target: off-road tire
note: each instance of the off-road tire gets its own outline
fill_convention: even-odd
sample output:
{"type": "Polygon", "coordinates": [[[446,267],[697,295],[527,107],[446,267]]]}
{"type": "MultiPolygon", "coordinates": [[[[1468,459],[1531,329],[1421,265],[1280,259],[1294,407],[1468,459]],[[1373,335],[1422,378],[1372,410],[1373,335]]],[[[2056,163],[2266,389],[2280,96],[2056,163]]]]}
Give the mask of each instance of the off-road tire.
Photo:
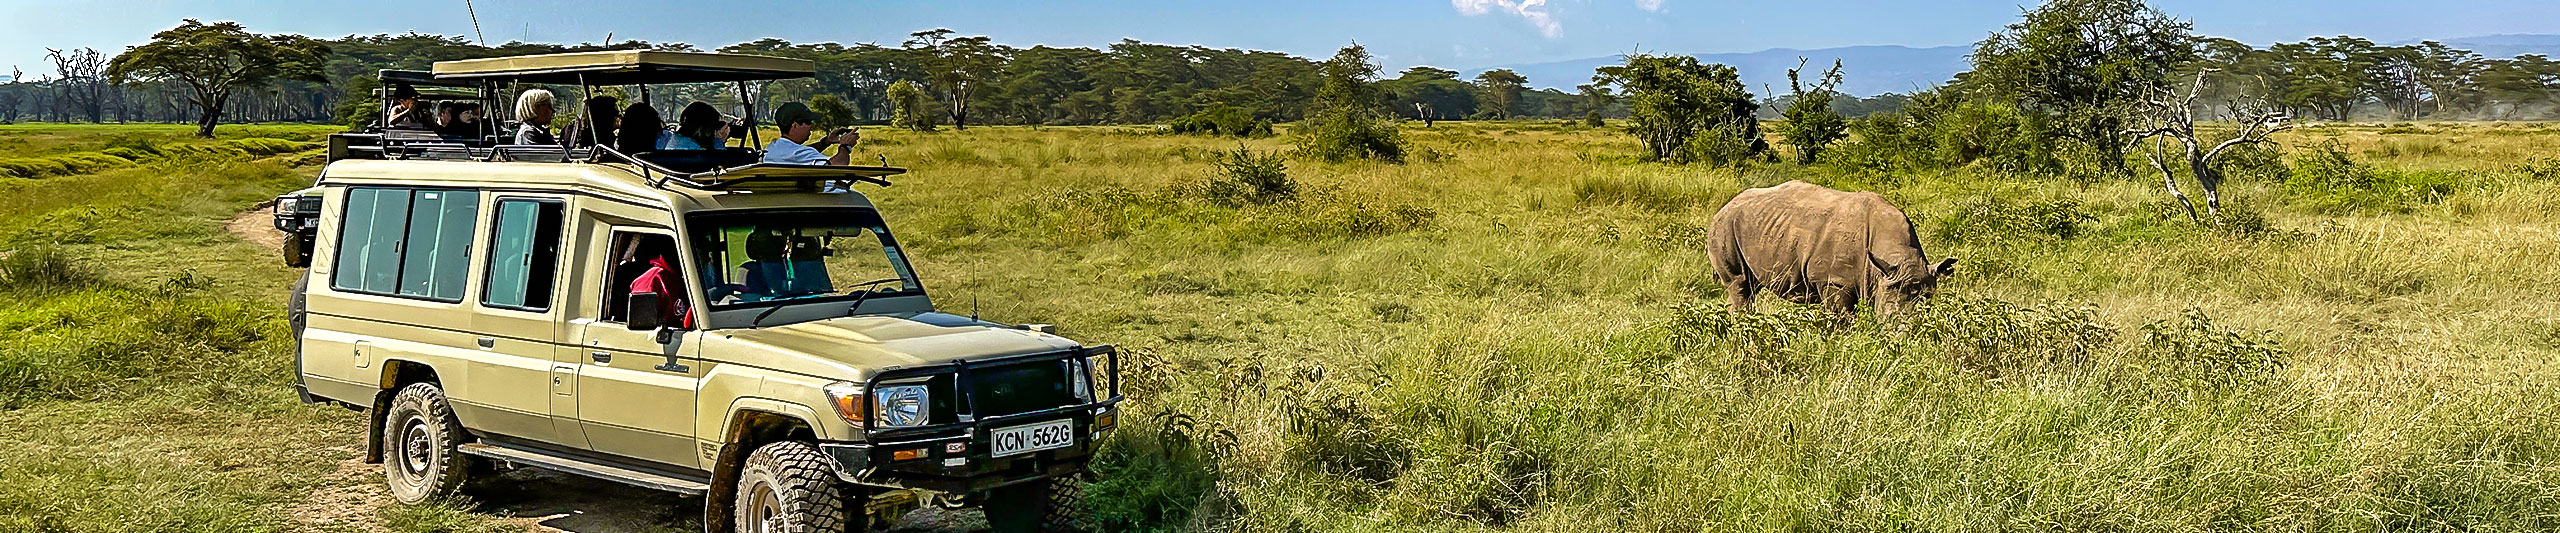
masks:
{"type": "Polygon", "coordinates": [[[868,530],[870,525],[852,487],[838,481],[832,469],[834,463],[810,443],[796,441],[783,441],[764,445],[751,453],[740,470],[733,502],[735,533],[781,533],[858,532],[868,530]]]}
{"type": "Polygon", "coordinates": [[[460,454],[457,449],[468,437],[450,408],[442,391],[435,383],[415,383],[401,389],[384,413],[384,461],[387,483],[394,498],[403,504],[415,504],[456,494],[471,475],[473,458],[460,454]]]}
{"type": "Polygon", "coordinates": [[[1027,532],[1054,533],[1076,533],[1086,530],[1078,523],[1076,514],[1082,484],[1072,476],[1063,476],[1002,487],[989,491],[984,507],[987,518],[994,531],[1002,533],[1027,532]]]}

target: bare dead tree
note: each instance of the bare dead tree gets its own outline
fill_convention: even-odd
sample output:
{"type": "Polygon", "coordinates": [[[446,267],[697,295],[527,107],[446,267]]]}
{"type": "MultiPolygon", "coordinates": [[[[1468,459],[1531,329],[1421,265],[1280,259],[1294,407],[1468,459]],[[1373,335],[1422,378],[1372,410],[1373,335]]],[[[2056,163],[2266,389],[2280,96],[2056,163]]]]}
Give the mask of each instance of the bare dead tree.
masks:
{"type": "Polygon", "coordinates": [[[47,59],[55,63],[65,104],[82,113],[93,123],[102,123],[107,102],[107,90],[111,84],[103,74],[108,62],[107,57],[93,48],[83,48],[64,50],[48,49],[47,59]]]}
{"type": "Polygon", "coordinates": [[[1416,111],[1416,116],[1425,123],[1425,127],[1431,127],[1435,118],[1435,112],[1428,103],[1416,102],[1413,105],[1416,111]]]}
{"type": "Polygon", "coordinates": [[[2189,89],[2182,94],[2166,87],[2158,88],[2138,109],[2133,121],[2141,127],[2124,132],[2130,137],[2127,149],[2138,148],[2146,139],[2152,145],[2144,152],[2151,166],[2162,174],[2164,187],[2187,211],[2191,219],[2201,221],[2191,200],[2181,189],[2168,161],[2171,140],[2180,145],[2187,168],[2205,195],[2207,216],[2219,220],[2219,186],[2223,178],[2214,163],[2229,149],[2243,145],[2265,143],[2272,134],[2293,128],[2288,115],[2272,106],[2239,97],[2230,104],[2228,116],[2238,129],[2234,136],[2207,147],[2196,134],[2195,101],[2204,91],[2208,74],[2220,69],[2200,70],[2189,89]]]}

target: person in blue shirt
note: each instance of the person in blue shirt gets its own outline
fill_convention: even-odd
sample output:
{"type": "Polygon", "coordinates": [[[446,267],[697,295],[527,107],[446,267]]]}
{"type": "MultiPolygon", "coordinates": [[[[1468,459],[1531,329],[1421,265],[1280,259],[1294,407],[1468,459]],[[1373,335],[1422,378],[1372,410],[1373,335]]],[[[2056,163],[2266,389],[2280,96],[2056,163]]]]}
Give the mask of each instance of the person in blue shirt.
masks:
{"type": "Polygon", "coordinates": [[[858,131],[849,128],[836,130],[813,145],[805,144],[815,132],[816,115],[800,102],[790,102],[782,105],[774,113],[775,121],[782,131],[778,138],[768,146],[761,161],[769,163],[846,166],[850,164],[852,153],[851,146],[859,140],[858,131]],[[822,150],[832,145],[836,150],[833,156],[826,155],[822,150]]]}

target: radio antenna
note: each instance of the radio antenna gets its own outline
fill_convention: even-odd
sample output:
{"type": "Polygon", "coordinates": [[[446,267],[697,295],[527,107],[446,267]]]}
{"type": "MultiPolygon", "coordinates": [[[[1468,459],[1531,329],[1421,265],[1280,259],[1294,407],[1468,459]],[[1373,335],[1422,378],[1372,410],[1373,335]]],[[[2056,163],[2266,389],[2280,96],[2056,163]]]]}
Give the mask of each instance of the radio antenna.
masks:
{"type": "Polygon", "coordinates": [[[466,10],[469,15],[474,27],[475,35],[480,42],[481,46],[486,47],[487,43],[479,22],[476,16],[476,8],[473,4],[472,0],[465,0],[466,4],[466,10]]]}

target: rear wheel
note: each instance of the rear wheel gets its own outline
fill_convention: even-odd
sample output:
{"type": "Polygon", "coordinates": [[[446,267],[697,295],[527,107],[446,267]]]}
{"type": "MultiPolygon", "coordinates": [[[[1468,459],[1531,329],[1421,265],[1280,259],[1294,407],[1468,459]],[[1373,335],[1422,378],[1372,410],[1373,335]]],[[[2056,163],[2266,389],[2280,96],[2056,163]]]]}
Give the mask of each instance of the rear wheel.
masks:
{"type": "Polygon", "coordinates": [[[451,410],[440,387],[432,383],[416,383],[402,388],[384,414],[385,469],[390,492],[400,503],[413,504],[455,494],[470,476],[470,460],[456,450],[466,436],[451,410]]]}
{"type": "Polygon", "coordinates": [[[990,491],[983,507],[994,532],[1023,532],[1061,533],[1084,531],[1076,522],[1077,501],[1082,485],[1070,475],[1000,487],[990,491]]]}
{"type": "Polygon", "coordinates": [[[854,501],[852,488],[836,480],[828,459],[811,444],[795,441],[784,441],[763,445],[750,455],[740,471],[734,500],[735,530],[740,533],[799,533],[863,531],[868,529],[869,523],[863,509],[854,501]]]}

